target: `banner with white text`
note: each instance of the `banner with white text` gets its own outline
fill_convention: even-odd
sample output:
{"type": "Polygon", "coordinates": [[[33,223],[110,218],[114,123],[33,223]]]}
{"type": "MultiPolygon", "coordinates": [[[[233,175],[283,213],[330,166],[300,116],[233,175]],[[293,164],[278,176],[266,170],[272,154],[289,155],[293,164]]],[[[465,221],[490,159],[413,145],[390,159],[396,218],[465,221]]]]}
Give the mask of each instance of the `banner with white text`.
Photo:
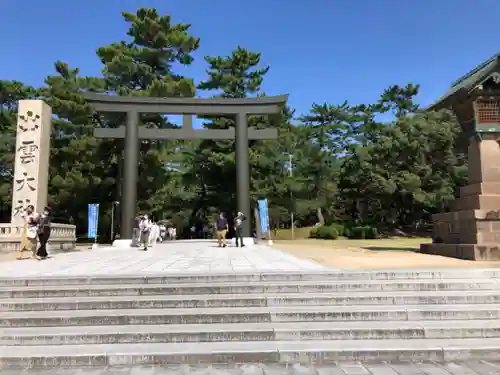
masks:
{"type": "Polygon", "coordinates": [[[92,238],[96,239],[97,238],[98,218],[99,208],[99,204],[88,204],[88,238],[92,238]]]}
{"type": "Polygon", "coordinates": [[[266,233],[270,231],[269,225],[268,204],[268,203],[267,199],[263,199],[258,201],[259,213],[260,225],[262,233],[266,233]]]}

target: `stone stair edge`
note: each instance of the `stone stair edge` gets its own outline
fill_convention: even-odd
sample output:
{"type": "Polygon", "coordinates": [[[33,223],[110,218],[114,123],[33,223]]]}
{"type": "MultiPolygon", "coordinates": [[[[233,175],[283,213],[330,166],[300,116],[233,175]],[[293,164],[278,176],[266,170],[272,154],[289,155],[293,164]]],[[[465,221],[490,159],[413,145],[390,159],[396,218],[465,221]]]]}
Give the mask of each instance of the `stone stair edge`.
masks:
{"type": "Polygon", "coordinates": [[[92,326],[60,326],[38,327],[4,327],[0,332],[0,337],[13,336],[34,336],[38,335],[51,336],[76,335],[84,334],[88,335],[111,334],[154,333],[229,332],[262,331],[282,332],[291,331],[336,330],[373,330],[386,329],[390,330],[411,329],[500,329],[500,321],[492,320],[420,320],[416,321],[398,321],[396,325],[391,321],[340,321],[318,322],[280,322],[240,323],[184,324],[172,324],[168,325],[158,324],[128,325],[124,326],[114,325],[92,326]]]}
{"type": "MultiPolygon", "coordinates": [[[[421,375],[425,373],[429,375],[480,375],[488,371],[492,374],[500,368],[500,361],[477,361],[473,360],[463,363],[448,362],[442,363],[430,361],[408,361],[401,363],[395,362],[377,361],[360,363],[342,362],[318,366],[314,363],[297,363],[291,364],[287,362],[279,363],[234,363],[229,373],[226,364],[212,364],[199,365],[195,364],[161,365],[133,366],[126,370],[121,366],[116,367],[110,366],[93,366],[89,368],[82,368],[76,375],[132,375],[184,375],[188,374],[207,375],[326,375],[400,375],[416,374],[421,375]]],[[[17,375],[40,375],[40,369],[43,375],[47,375],[46,369],[33,368],[14,373],[17,375]]],[[[74,371],[70,369],[61,369],[57,375],[75,375],[74,371]]],[[[48,373],[52,375],[53,371],[48,373]]]]}
{"type": "Polygon", "coordinates": [[[295,271],[263,272],[251,273],[245,272],[223,273],[173,273],[167,274],[163,273],[142,275],[117,274],[113,275],[74,275],[70,276],[62,275],[48,275],[20,277],[0,277],[0,284],[39,285],[54,283],[58,285],[62,283],[82,284],[87,283],[104,283],[108,281],[120,280],[120,282],[140,283],[147,283],[151,280],[185,280],[190,283],[197,280],[200,284],[209,281],[215,282],[219,279],[230,281],[237,279],[244,281],[267,281],[284,279],[289,281],[298,280],[313,280],[317,278],[323,278],[335,280],[384,280],[413,278],[425,280],[436,280],[450,278],[463,278],[468,275],[477,275],[481,278],[492,279],[500,277],[500,269],[492,268],[456,269],[409,269],[387,270],[319,270],[300,272],[295,271]]]}
{"type": "MultiPolygon", "coordinates": [[[[379,290],[375,291],[349,291],[347,296],[345,292],[324,292],[308,293],[270,292],[263,295],[260,293],[239,293],[217,294],[189,294],[185,295],[181,294],[165,295],[160,294],[144,295],[121,295],[99,296],[87,296],[81,297],[67,296],[34,298],[26,297],[4,298],[0,298],[0,305],[13,304],[50,304],[63,303],[120,302],[138,301],[142,302],[157,301],[165,301],[222,300],[226,301],[242,299],[247,300],[263,300],[302,299],[306,300],[318,298],[342,298],[354,300],[357,298],[386,298],[401,297],[440,298],[463,296],[463,291],[455,290],[420,290],[412,291],[390,290],[384,291],[379,290]]],[[[478,290],[470,290],[470,294],[465,297],[482,296],[500,296],[500,290],[476,289],[478,290]]]]}
{"type": "Polygon", "coordinates": [[[453,279],[403,279],[381,280],[291,280],[255,281],[251,282],[237,281],[233,281],[215,282],[211,284],[203,283],[170,283],[148,284],[119,283],[117,284],[74,284],[54,285],[0,286],[0,292],[9,291],[23,291],[30,290],[34,291],[43,290],[84,290],[99,289],[103,290],[110,289],[135,289],[170,288],[207,288],[230,287],[245,287],[290,286],[355,285],[394,285],[417,284],[471,284],[478,283],[497,285],[500,287],[500,281],[493,278],[479,278],[475,279],[467,278],[457,278],[453,279]]]}
{"type": "Polygon", "coordinates": [[[291,306],[303,306],[307,304],[313,306],[362,306],[385,305],[403,306],[426,305],[460,305],[469,304],[486,305],[500,303],[500,290],[473,290],[466,295],[461,291],[452,290],[438,291],[389,291],[385,292],[377,291],[354,292],[350,293],[340,292],[327,293],[245,294],[214,294],[206,295],[186,294],[163,295],[159,294],[149,295],[122,295],[73,297],[13,298],[0,298],[0,312],[29,311],[53,311],[138,309],[199,308],[225,308],[291,306]]]}
{"type": "Polygon", "coordinates": [[[77,352],[73,345],[65,346],[57,345],[35,346],[0,346],[0,368],[21,366],[40,367],[54,366],[127,365],[168,363],[169,364],[249,362],[328,363],[344,360],[428,360],[439,361],[476,359],[480,355],[482,360],[497,360],[500,347],[500,338],[491,339],[420,339],[410,340],[400,339],[378,340],[357,340],[287,341],[221,342],[200,343],[102,344],[79,345],[77,352]]]}
{"type": "Polygon", "coordinates": [[[421,304],[419,305],[343,305],[339,306],[335,305],[324,306],[320,305],[298,306],[276,306],[254,307],[235,307],[229,308],[223,307],[177,308],[123,309],[81,310],[26,311],[0,312],[0,319],[40,318],[59,317],[66,318],[121,316],[172,316],[195,315],[219,315],[232,314],[236,315],[269,314],[303,313],[343,313],[366,312],[447,312],[476,311],[500,311],[500,304],[421,304]]]}

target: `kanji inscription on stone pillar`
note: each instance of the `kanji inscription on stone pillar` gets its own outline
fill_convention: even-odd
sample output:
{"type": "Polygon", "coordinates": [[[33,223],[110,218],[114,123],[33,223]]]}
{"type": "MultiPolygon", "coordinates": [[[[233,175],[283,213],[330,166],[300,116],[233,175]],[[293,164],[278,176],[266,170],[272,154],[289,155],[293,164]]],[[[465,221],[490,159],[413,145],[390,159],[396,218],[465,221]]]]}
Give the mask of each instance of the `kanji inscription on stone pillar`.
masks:
{"type": "Polygon", "coordinates": [[[12,212],[12,224],[22,224],[21,216],[27,205],[33,205],[38,213],[47,205],[51,126],[52,109],[42,100],[19,100],[17,128],[15,161],[14,166],[12,212]]]}

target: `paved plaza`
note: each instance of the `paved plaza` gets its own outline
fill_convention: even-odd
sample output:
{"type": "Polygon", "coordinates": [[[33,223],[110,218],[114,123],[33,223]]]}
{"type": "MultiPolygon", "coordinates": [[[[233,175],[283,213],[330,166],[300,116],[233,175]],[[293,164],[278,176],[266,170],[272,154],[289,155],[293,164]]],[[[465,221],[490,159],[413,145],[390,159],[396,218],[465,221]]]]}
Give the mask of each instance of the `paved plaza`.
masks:
{"type": "Polygon", "coordinates": [[[224,248],[219,248],[214,241],[193,240],[191,241],[176,241],[159,244],[145,252],[136,248],[101,248],[80,252],[57,254],[46,260],[40,261],[32,259],[24,260],[16,260],[0,264],[0,277],[49,276],[81,276],[104,275],[148,275],[170,273],[198,273],[258,272],[275,271],[310,271],[326,269],[325,267],[312,261],[304,260],[268,247],[264,245],[256,245],[251,247],[239,248],[231,246],[224,248]]]}

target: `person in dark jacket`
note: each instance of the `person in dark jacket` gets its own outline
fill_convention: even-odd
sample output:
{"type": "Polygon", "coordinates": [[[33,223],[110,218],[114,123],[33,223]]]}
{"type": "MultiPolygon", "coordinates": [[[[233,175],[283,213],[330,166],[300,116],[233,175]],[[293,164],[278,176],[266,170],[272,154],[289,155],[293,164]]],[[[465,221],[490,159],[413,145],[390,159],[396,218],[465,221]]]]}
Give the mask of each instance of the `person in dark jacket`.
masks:
{"type": "Polygon", "coordinates": [[[50,237],[51,227],[51,220],[52,220],[50,208],[45,206],[43,213],[39,218],[38,225],[38,235],[39,247],[36,254],[39,259],[43,259],[47,258],[48,254],[46,248],[47,243],[50,237]]]}
{"type": "Polygon", "coordinates": [[[218,243],[218,247],[226,247],[226,237],[228,229],[228,222],[223,213],[220,213],[219,216],[216,221],[216,231],[218,243]]]}
{"type": "Polygon", "coordinates": [[[243,221],[246,220],[246,216],[241,212],[238,212],[238,213],[234,220],[235,237],[236,247],[244,247],[242,235],[243,227],[243,221]]]}

